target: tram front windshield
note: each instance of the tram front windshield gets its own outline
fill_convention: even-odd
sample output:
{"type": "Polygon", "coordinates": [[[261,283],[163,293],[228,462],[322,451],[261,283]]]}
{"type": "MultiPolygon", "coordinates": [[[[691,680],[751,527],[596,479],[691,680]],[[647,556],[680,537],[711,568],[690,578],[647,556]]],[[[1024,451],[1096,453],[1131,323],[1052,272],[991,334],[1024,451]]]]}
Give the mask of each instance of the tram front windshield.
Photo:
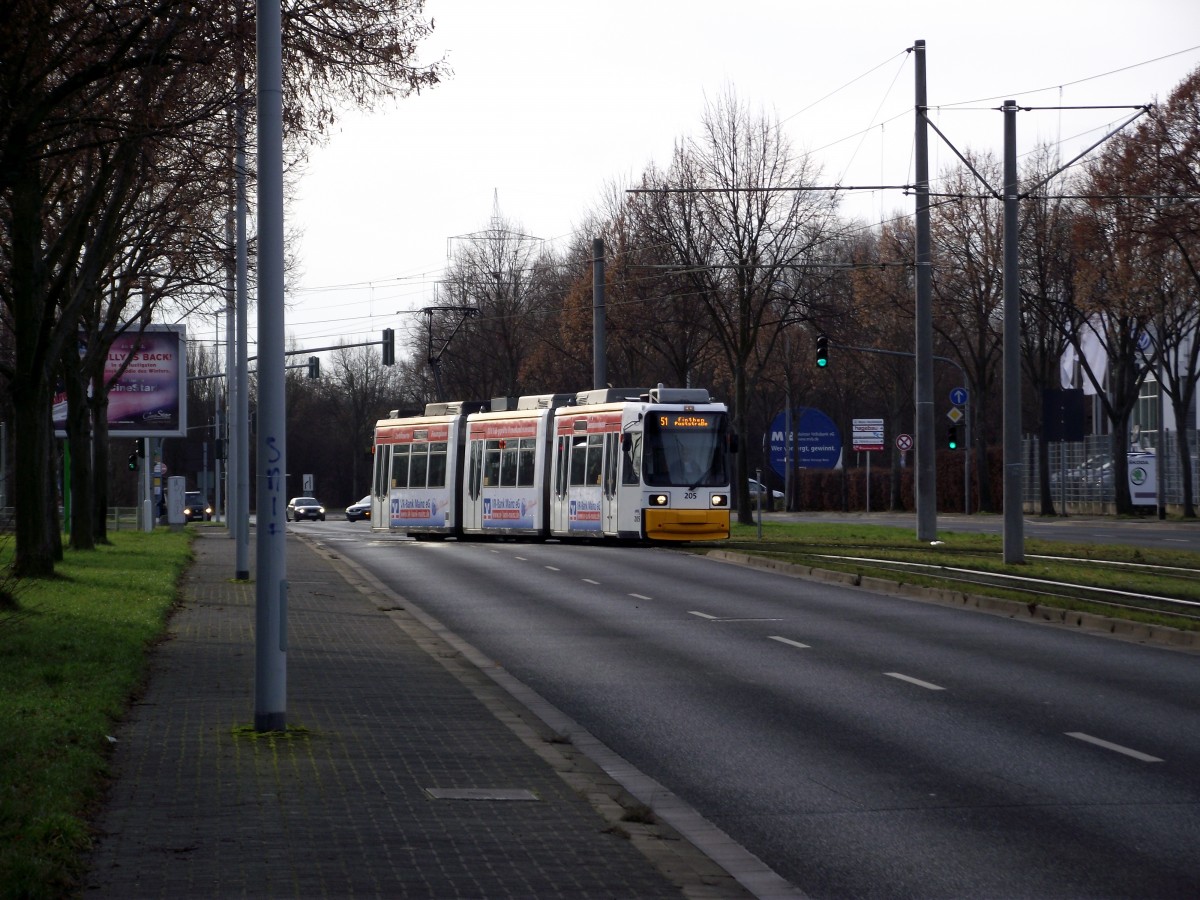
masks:
{"type": "Polygon", "coordinates": [[[689,488],[723,486],[727,484],[726,437],[727,422],[725,413],[668,412],[656,411],[646,417],[644,431],[643,473],[645,484],[653,486],[685,486],[689,488]]]}

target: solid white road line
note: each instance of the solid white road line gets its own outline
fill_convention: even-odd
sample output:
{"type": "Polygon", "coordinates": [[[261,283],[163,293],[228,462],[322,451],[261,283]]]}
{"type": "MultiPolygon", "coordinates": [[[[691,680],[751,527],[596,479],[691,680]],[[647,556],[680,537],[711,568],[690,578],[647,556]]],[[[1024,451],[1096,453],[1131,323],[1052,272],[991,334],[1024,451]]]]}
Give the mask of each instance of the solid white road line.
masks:
{"type": "Polygon", "coordinates": [[[893,672],[885,672],[886,676],[895,678],[921,687],[930,690],[938,691],[945,690],[943,687],[899,673],[893,672]]]}
{"type": "Polygon", "coordinates": [[[811,646],[782,636],[769,636],[769,639],[794,647],[804,649],[809,649],[811,646]]]}
{"type": "Polygon", "coordinates": [[[1162,762],[1162,759],[1083,733],[1079,732],[1070,732],[1065,734],[1076,739],[1125,755],[1144,762],[1162,762]]]}

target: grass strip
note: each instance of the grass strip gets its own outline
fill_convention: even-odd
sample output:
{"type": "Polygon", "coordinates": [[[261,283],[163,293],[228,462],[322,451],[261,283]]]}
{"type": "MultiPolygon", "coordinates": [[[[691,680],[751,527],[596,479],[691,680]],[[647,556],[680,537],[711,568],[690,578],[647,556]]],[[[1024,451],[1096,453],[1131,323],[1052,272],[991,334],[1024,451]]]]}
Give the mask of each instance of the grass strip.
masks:
{"type": "MultiPolygon", "coordinates": [[[[124,714],[146,675],[147,649],[163,635],[167,617],[179,596],[179,579],[191,558],[190,533],[161,530],[150,533],[129,531],[110,533],[111,544],[90,552],[67,551],[53,578],[19,583],[17,610],[0,613],[0,896],[28,898],[59,897],[75,892],[90,843],[88,819],[103,791],[115,722],[124,714]]],[[[0,566],[11,564],[11,542],[0,549],[0,566]]]]}

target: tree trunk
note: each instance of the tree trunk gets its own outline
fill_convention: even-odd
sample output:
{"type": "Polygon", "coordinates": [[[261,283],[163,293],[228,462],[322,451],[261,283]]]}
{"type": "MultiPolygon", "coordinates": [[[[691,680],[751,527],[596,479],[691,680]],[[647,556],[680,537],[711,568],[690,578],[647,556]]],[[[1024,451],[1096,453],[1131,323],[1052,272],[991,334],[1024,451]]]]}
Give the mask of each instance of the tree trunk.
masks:
{"type": "Polygon", "coordinates": [[[67,349],[63,359],[63,377],[67,395],[67,411],[66,428],[71,460],[68,488],[71,496],[69,530],[70,534],[69,545],[73,550],[95,550],[93,530],[92,459],[90,412],[86,396],[86,386],[80,371],[77,347],[73,345],[67,349]]]}
{"type": "MultiPolygon", "coordinates": [[[[1183,514],[1185,518],[1196,518],[1197,514],[1193,496],[1194,485],[1192,475],[1190,456],[1190,449],[1187,437],[1187,431],[1183,428],[1178,428],[1175,433],[1178,457],[1181,470],[1183,495],[1183,514]]],[[[1165,464],[1165,453],[1164,458],[1159,460],[1159,466],[1165,464]]],[[[1177,421],[1186,421],[1186,419],[1177,419],[1177,421]]]]}
{"type": "Polygon", "coordinates": [[[16,543],[13,566],[14,576],[24,578],[46,577],[53,574],[56,557],[50,533],[57,530],[57,522],[50,522],[50,512],[56,501],[54,490],[46,488],[53,485],[51,460],[53,456],[52,430],[50,425],[51,393],[47,383],[35,377],[22,376],[18,368],[13,390],[15,435],[14,460],[14,495],[16,543]],[[41,384],[29,385],[30,380],[41,384]]]}
{"type": "MultiPolygon", "coordinates": [[[[92,462],[93,484],[93,536],[97,544],[110,544],[107,533],[110,446],[107,418],[108,400],[107,395],[94,385],[90,406],[92,413],[93,431],[92,462]]],[[[101,375],[99,388],[103,387],[101,375]]]]}
{"type": "MultiPolygon", "coordinates": [[[[1037,460],[1038,483],[1039,490],[1041,515],[1053,517],[1056,513],[1051,488],[1049,466],[1049,443],[1043,439],[1038,439],[1037,460]]],[[[1064,498],[1064,505],[1063,514],[1066,513],[1064,498]]]]}

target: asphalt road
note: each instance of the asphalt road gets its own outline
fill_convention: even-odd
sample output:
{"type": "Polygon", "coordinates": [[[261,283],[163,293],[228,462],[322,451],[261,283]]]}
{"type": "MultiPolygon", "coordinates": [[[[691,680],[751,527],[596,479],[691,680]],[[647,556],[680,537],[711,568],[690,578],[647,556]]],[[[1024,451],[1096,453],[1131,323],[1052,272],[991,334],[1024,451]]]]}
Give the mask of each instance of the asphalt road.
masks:
{"type": "Polygon", "coordinates": [[[1196,897],[1200,892],[1200,669],[1196,656],[751,570],[661,549],[544,543],[424,543],[371,538],[365,525],[309,524],[412,603],[430,613],[647,775],[654,777],[802,891],[815,897],[1196,897]]]}

